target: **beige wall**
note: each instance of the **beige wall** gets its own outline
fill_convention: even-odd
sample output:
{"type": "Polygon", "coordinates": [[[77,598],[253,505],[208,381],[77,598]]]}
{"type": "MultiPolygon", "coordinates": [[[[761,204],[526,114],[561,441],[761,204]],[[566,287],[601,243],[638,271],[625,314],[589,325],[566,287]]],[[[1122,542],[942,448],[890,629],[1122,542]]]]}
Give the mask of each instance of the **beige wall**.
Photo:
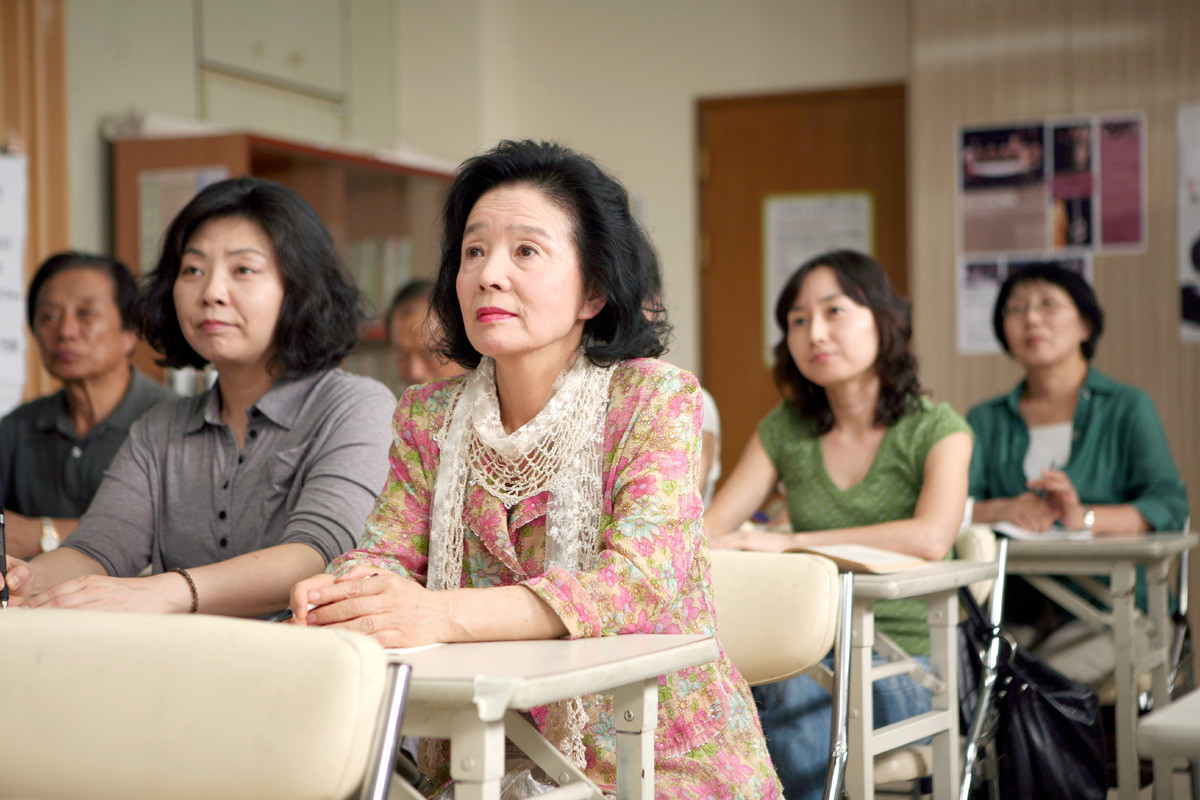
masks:
{"type": "MultiPolygon", "coordinates": [[[[108,246],[107,180],[99,120],[134,106],[185,118],[247,125],[294,136],[331,139],[372,146],[409,147],[456,162],[506,136],[557,139],[594,155],[626,181],[663,257],[676,336],[669,358],[687,368],[699,370],[699,342],[694,111],[696,98],[903,81],[908,71],[908,5],[902,0],[403,0],[253,0],[286,4],[292,9],[287,30],[261,32],[267,52],[284,36],[306,35],[304,5],[340,3],[341,32],[309,31],[310,35],[340,40],[345,51],[347,104],[333,121],[313,102],[201,73],[193,0],[67,0],[72,243],[85,249],[108,246]]],[[[228,13],[232,0],[201,0],[228,13]]]]}
{"type": "Polygon", "coordinates": [[[626,183],[666,265],[667,304],[677,329],[669,359],[689,369],[699,370],[697,211],[695,164],[695,105],[697,98],[904,81],[908,71],[908,5],[898,0],[597,0],[587,3],[549,0],[400,0],[400,133],[407,142],[454,160],[504,137],[554,138],[595,156],[626,183]]]}
{"type": "MultiPolygon", "coordinates": [[[[955,128],[959,125],[1111,111],[1140,110],[1146,113],[1148,142],[1148,246],[1143,254],[1095,257],[1095,288],[1106,313],[1106,329],[1095,359],[1096,366],[1117,379],[1144,387],[1156,404],[1189,491],[1192,510],[1200,507],[1200,346],[1180,344],[1176,198],[1176,109],[1179,104],[1200,102],[1200,59],[1195,40],[1200,27],[1200,5],[1192,0],[913,0],[910,102],[913,242],[912,275],[916,343],[921,359],[923,381],[960,410],[1011,387],[1020,374],[1005,356],[962,357],[955,352],[954,183],[955,128]]],[[[1200,570],[1192,569],[1193,591],[1200,590],[1200,570]]]]}
{"type": "Polygon", "coordinates": [[[253,128],[294,138],[334,141],[370,147],[390,146],[395,138],[395,2],[389,0],[188,0],[67,0],[67,52],[71,242],[77,248],[102,250],[109,247],[109,208],[106,145],[99,132],[102,120],[135,107],[175,118],[253,128]],[[280,79],[276,84],[259,83],[230,73],[203,69],[206,32],[209,55],[231,60],[242,54],[246,75],[258,69],[280,79]],[[338,64],[333,78],[318,83],[313,77],[313,65],[338,64]],[[286,14],[288,25],[276,24],[286,14]],[[306,81],[316,88],[306,93],[306,81]]]}

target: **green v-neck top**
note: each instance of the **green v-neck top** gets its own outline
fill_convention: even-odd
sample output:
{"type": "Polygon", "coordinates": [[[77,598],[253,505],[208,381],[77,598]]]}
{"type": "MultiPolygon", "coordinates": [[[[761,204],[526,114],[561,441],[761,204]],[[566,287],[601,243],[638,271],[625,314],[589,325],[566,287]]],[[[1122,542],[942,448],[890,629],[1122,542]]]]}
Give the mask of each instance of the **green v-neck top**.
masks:
{"type": "MultiPolygon", "coordinates": [[[[920,399],[919,407],[888,428],[867,474],[859,484],[844,490],[835,485],[826,470],[820,438],[813,433],[809,424],[781,403],[760,422],[757,433],[784,486],[792,529],[798,532],[827,530],[875,524],[912,517],[923,485],[925,459],[934,445],[946,436],[959,431],[971,433],[971,427],[947,404],[920,399]]],[[[928,655],[929,648],[925,604],[914,599],[876,602],[875,625],[911,654],[928,655]]]]}

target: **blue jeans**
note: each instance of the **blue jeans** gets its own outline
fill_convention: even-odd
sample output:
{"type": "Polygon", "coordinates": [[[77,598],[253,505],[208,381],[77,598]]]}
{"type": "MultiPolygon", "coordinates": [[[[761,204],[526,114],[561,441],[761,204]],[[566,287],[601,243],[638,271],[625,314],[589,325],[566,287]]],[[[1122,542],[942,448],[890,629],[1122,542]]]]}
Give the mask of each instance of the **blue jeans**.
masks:
{"type": "MultiPolygon", "coordinates": [[[[807,675],[801,675],[785,681],[754,687],[753,691],[771,757],[784,788],[786,800],[818,800],[822,797],[828,764],[832,723],[831,696],[807,675]]],[[[885,678],[873,685],[874,727],[882,727],[931,710],[931,693],[906,675],[885,678]]],[[[919,656],[915,659],[928,669],[928,657],[919,656]]],[[[832,669],[833,659],[831,654],[823,663],[832,669]]],[[[885,661],[880,655],[874,655],[876,665],[885,661]]]]}

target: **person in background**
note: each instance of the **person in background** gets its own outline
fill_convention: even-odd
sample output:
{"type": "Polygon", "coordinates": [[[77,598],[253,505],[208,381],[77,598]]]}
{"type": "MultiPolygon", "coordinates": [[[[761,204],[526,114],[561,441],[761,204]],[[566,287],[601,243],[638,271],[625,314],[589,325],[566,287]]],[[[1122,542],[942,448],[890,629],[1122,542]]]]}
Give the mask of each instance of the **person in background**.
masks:
{"type": "MultiPolygon", "coordinates": [[[[974,523],[1006,521],[1034,532],[1047,531],[1056,525],[1066,529],[1127,534],[1159,530],[1182,531],[1189,513],[1186,490],[1171,455],[1169,444],[1151,398],[1137,388],[1113,381],[1090,365],[1104,326],[1104,314],[1092,289],[1081,276],[1058,265],[1033,265],[1008,276],[999,291],[993,313],[993,329],[1004,350],[1024,369],[1025,377],[1010,391],[972,407],[967,417],[978,438],[969,471],[974,523]]],[[[1091,637],[1078,621],[1062,628],[1047,600],[1024,581],[1014,578],[1006,590],[1005,617],[1012,624],[1033,626],[1035,639],[1060,628],[1038,651],[1052,667],[1093,686],[1111,674],[1113,658],[1107,637],[1091,637]]],[[[1146,583],[1139,567],[1137,601],[1145,609],[1146,583]]]]}
{"type": "Polygon", "coordinates": [[[122,263],[106,256],[67,250],[49,257],[39,267],[30,284],[26,302],[27,321],[47,372],[63,384],[62,390],[22,405],[0,420],[0,500],[5,510],[7,552],[24,559],[55,548],[76,529],[77,521],[90,504],[108,466],[128,434],[131,424],[153,405],[173,395],[168,389],[146,377],[131,364],[138,338],[130,315],[138,289],[134,278],[122,263]]]}
{"type": "MultiPolygon", "coordinates": [[[[433,305],[447,336],[446,355],[470,370],[466,375],[408,389],[395,414],[390,476],[357,549],[336,559],[329,573],[300,582],[292,592],[293,623],[367,632],[385,646],[402,647],[438,642],[599,637],[643,633],[713,634],[715,623],[698,485],[700,397],[695,377],[654,358],[665,349],[666,319],[646,313],[660,266],[644,232],[631,215],[626,189],[588,158],[557,144],[507,141],[460,166],[445,201],[442,259],[433,305]]],[[[722,651],[715,661],[660,677],[654,796],[658,798],[772,798],[780,792],[745,682],[722,651]]],[[[611,696],[590,695],[530,710],[536,726],[602,789],[612,791],[617,767],[611,696]]],[[[436,742],[422,743],[421,769],[440,780],[446,778],[447,758],[436,742]]]]}
{"type": "Polygon", "coordinates": [[[159,363],[173,367],[215,365],[217,384],[202,394],[158,404],[135,423],[74,534],[59,549],[24,562],[9,558],[8,584],[13,598],[23,605],[261,616],[286,608],[290,588],[351,545],[386,477],[389,422],[396,399],[382,383],[335,369],[355,344],[363,317],[361,298],[341,267],[333,242],[317,214],[292,190],[266,180],[238,177],[203,189],[170,223],[157,266],[138,296],[134,315],[145,338],[166,356],[159,363]],[[134,578],[148,565],[153,575],[134,578]]]}
{"type": "Polygon", "coordinates": [[[702,440],[700,478],[702,498],[706,506],[712,503],[715,492],[716,483],[721,473],[720,455],[721,439],[720,417],[715,400],[707,390],[701,387],[702,403],[702,440]]]}
{"type": "Polygon", "coordinates": [[[434,284],[430,281],[418,279],[408,282],[397,291],[386,315],[388,340],[394,352],[397,373],[404,384],[414,385],[462,374],[463,370],[461,366],[440,356],[437,351],[439,337],[436,328],[436,319],[429,314],[434,284]]]}
{"type": "MultiPolygon", "coordinates": [[[[945,403],[934,404],[924,396],[911,350],[911,309],[895,291],[878,261],[854,251],[833,251],[810,259],[791,276],[778,299],[774,315],[782,335],[774,350],[774,376],[784,401],[764,419],[703,517],[712,547],[778,552],[804,545],[851,543],[868,545],[932,560],[944,559],[954,543],[963,519],[972,442],[968,424],[945,403]],[[780,532],[742,527],[783,481],[792,532],[780,532]]],[[[770,751],[789,799],[822,797],[832,725],[830,694],[805,675],[753,689],[770,751]]],[[[916,600],[876,601],[875,625],[928,667],[929,634],[924,603],[916,600]]],[[[904,674],[874,683],[874,726],[882,727],[930,710],[931,693],[904,674]]]]}

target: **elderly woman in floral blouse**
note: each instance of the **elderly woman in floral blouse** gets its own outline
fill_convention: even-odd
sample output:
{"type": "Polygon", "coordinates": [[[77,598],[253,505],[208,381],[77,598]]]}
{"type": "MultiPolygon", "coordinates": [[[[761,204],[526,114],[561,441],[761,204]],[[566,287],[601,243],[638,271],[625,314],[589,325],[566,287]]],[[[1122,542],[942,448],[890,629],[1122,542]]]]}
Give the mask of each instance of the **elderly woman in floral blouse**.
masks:
{"type": "MultiPolygon", "coordinates": [[[[395,411],[390,480],[367,523],[361,547],[336,559],[329,573],[302,582],[293,589],[291,605],[297,624],[336,626],[369,633],[388,647],[438,642],[596,637],[632,633],[713,633],[715,625],[698,486],[701,396],[694,376],[652,358],[664,350],[667,327],[662,314],[648,314],[659,265],[630,211],[626,191],[589,159],[557,144],[508,141],[460,166],[444,208],[445,237],[433,306],[447,334],[443,353],[472,372],[408,390],[395,411]]],[[[655,743],[656,794],[660,798],[761,798],[781,795],[749,691],[724,653],[712,663],[660,677],[660,711],[655,743]]],[[[604,789],[614,786],[616,765],[611,696],[592,695],[533,710],[534,723],[604,789]]],[[[435,747],[422,746],[422,768],[444,777],[446,763],[435,747]]]]}

